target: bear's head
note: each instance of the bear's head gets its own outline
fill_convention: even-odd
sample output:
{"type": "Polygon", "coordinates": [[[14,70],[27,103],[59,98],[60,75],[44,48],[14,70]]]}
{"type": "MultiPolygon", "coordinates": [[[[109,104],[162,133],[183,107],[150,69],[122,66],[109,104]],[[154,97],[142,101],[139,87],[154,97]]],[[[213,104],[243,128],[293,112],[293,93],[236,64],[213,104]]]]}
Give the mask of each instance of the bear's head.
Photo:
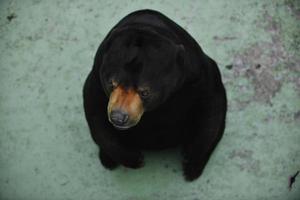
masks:
{"type": "Polygon", "coordinates": [[[134,126],[138,123],[145,112],[155,109],[162,104],[182,85],[184,76],[183,72],[184,60],[184,49],[183,45],[174,42],[169,38],[150,29],[130,28],[113,30],[103,42],[102,57],[102,64],[99,72],[102,86],[109,99],[107,107],[108,120],[117,128],[121,130],[125,130],[134,126]]]}

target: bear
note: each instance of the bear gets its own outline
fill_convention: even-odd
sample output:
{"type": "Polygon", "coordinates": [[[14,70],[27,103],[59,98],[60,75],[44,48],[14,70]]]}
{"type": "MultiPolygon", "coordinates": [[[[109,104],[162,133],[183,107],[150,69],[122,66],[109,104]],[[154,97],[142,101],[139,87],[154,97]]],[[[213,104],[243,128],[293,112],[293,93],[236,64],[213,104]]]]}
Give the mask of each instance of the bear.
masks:
{"type": "Polygon", "coordinates": [[[222,82],[221,75],[216,62],[204,53],[194,38],[180,26],[159,11],[146,9],[132,12],[119,21],[108,33],[101,43],[96,53],[93,66],[84,84],[83,91],[83,100],[85,115],[92,139],[99,147],[99,159],[105,168],[112,170],[121,165],[125,167],[136,169],[144,166],[144,160],[143,151],[148,150],[158,151],[169,148],[180,148],[182,155],[183,174],[186,181],[193,181],[201,175],[213,151],[222,137],[225,127],[225,122],[227,107],[227,102],[225,88],[222,82]]]}

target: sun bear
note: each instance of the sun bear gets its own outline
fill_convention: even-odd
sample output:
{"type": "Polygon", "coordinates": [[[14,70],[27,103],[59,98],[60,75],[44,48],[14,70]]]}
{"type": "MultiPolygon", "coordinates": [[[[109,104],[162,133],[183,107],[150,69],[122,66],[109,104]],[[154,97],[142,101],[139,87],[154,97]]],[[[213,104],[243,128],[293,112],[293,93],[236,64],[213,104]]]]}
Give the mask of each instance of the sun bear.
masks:
{"type": "Polygon", "coordinates": [[[84,106],[86,119],[93,139],[99,147],[99,158],[103,166],[109,169],[113,169],[120,165],[131,168],[139,168],[143,166],[143,150],[158,150],[177,147],[182,149],[183,157],[182,165],[185,178],[188,182],[194,180],[200,176],[210,156],[223,135],[227,108],[226,94],[218,67],[215,61],[205,54],[195,40],[181,27],[160,12],[152,10],[140,10],[127,15],[111,29],[100,45],[96,53],[92,69],[87,78],[83,90],[84,106]]]}

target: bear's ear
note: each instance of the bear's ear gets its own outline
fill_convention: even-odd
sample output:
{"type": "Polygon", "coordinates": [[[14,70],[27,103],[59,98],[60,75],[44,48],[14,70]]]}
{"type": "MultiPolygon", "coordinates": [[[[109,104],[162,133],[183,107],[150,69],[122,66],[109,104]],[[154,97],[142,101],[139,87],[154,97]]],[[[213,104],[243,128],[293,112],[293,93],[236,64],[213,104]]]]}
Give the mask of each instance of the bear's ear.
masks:
{"type": "Polygon", "coordinates": [[[176,60],[177,64],[181,67],[184,67],[185,63],[185,49],[183,45],[181,44],[177,45],[176,44],[176,49],[177,47],[176,52],[177,50],[176,55],[176,60]]]}

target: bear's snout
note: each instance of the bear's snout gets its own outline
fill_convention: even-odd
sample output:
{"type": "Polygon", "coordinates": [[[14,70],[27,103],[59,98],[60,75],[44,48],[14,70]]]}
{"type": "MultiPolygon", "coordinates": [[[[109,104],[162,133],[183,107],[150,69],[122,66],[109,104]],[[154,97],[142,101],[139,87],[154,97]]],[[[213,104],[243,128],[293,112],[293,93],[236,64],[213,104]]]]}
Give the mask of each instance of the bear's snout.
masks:
{"type": "Polygon", "coordinates": [[[128,118],[129,118],[128,114],[120,110],[115,110],[111,112],[110,117],[112,123],[118,126],[122,126],[126,125],[127,121],[128,123],[128,118]]]}
{"type": "Polygon", "coordinates": [[[144,112],[142,101],[138,93],[133,89],[124,89],[123,87],[119,86],[112,91],[112,92],[110,96],[108,105],[107,110],[108,117],[111,124],[118,129],[123,130],[127,129],[136,125],[140,120],[140,119],[144,112]]]}

